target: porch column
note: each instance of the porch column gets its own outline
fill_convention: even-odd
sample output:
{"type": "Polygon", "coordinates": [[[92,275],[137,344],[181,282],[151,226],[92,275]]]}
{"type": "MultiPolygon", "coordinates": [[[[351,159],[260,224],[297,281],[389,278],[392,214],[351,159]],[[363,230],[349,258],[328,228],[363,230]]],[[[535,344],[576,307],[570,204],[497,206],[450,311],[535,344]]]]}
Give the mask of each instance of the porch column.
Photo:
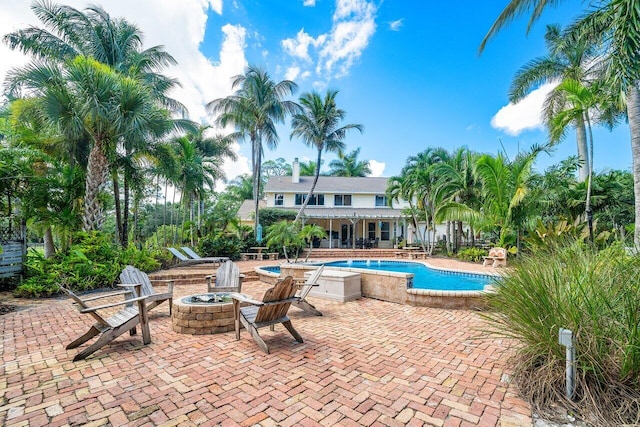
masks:
{"type": "Polygon", "coordinates": [[[332,235],[332,218],[330,218],[329,221],[329,248],[331,249],[333,248],[332,245],[333,240],[332,235]]]}

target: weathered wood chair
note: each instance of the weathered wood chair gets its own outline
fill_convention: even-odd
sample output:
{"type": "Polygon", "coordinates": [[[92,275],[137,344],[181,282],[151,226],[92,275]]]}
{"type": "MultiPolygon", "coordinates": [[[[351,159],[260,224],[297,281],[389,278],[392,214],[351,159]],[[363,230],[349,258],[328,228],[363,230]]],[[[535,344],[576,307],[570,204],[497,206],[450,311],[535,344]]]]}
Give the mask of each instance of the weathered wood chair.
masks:
{"type": "Polygon", "coordinates": [[[167,285],[167,291],[160,293],[156,292],[148,275],[140,270],[132,266],[127,266],[120,275],[120,281],[129,291],[133,290],[131,285],[141,284],[141,296],[147,297],[148,309],[149,311],[165,301],[169,301],[169,313],[172,313],[173,290],[174,280],[166,280],[154,279],[153,281],[158,283],[162,282],[167,285]]]}
{"type": "Polygon", "coordinates": [[[240,340],[240,325],[242,324],[258,345],[264,352],[269,353],[269,348],[258,332],[259,328],[269,326],[273,331],[275,324],[282,323],[295,339],[298,342],[302,343],[303,339],[294,328],[287,314],[287,312],[292,302],[298,300],[295,296],[297,289],[291,276],[288,276],[266,291],[262,301],[253,300],[241,294],[232,294],[233,300],[236,340],[240,340]],[[250,305],[241,307],[241,303],[245,303],[250,305]]]}
{"type": "Polygon", "coordinates": [[[60,286],[61,290],[71,297],[78,305],[79,311],[90,315],[97,321],[86,333],[67,345],[66,349],[73,349],[78,347],[99,334],[97,341],[81,351],[74,357],[73,361],[77,361],[85,358],[127,331],[132,335],[136,335],[136,325],[141,324],[144,345],[151,343],[151,338],[147,318],[147,309],[144,296],[140,296],[141,285],[135,285],[133,291],[126,290],[82,299],[65,287],[60,286]],[[132,293],[132,297],[123,301],[105,304],[92,307],[86,303],[109,297],[132,293]],[[124,307],[109,317],[102,316],[99,311],[113,308],[124,304],[124,307]]]}
{"type": "Polygon", "coordinates": [[[303,283],[296,284],[300,289],[299,293],[296,296],[296,301],[292,302],[292,305],[304,311],[312,314],[318,316],[322,316],[322,313],[316,309],[313,305],[309,303],[306,299],[313,287],[319,286],[317,283],[323,271],[325,266],[322,265],[303,283]]]}
{"type": "Polygon", "coordinates": [[[207,284],[207,292],[241,292],[241,288],[244,275],[240,274],[239,266],[229,259],[217,269],[215,276],[215,281],[213,281],[213,275],[209,275],[205,277],[207,284]]]}

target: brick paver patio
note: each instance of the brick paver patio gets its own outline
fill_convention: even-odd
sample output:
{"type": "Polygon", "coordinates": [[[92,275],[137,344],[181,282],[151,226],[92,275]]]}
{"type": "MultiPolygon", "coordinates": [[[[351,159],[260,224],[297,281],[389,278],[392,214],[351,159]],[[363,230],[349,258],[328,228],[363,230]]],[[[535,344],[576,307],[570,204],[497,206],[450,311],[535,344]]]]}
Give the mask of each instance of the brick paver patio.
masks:
{"type": "MultiPolygon", "coordinates": [[[[238,342],[233,332],[201,336],[182,335],[173,331],[166,303],[151,312],[152,344],[143,347],[140,334],[131,338],[127,333],[81,362],[71,362],[75,351],[66,351],[64,346],[90,326],[90,316],[80,314],[67,299],[50,300],[1,316],[0,425],[15,426],[101,425],[177,425],[344,426],[357,425],[514,426],[531,425],[531,409],[515,395],[514,387],[505,382],[508,342],[498,339],[477,339],[485,323],[476,312],[413,307],[369,299],[340,303],[310,298],[325,315],[317,318],[292,307],[289,313],[293,323],[306,342],[299,344],[279,324],[274,332],[262,328],[261,333],[271,348],[271,355],[264,354],[244,330],[238,342]]],[[[243,284],[243,292],[259,298],[269,285],[255,281],[243,284]]],[[[177,295],[206,291],[204,281],[199,285],[177,285],[177,295]]],[[[250,270],[257,262],[241,262],[241,269],[250,270]]]]}

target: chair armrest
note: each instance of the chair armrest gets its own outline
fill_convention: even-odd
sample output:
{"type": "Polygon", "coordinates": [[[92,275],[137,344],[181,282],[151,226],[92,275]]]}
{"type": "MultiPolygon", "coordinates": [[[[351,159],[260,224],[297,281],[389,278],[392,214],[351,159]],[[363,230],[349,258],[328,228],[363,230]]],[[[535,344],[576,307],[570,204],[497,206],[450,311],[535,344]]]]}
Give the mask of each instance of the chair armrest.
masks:
{"type": "Polygon", "coordinates": [[[248,303],[253,305],[260,306],[265,305],[265,303],[261,301],[259,301],[249,298],[242,294],[236,293],[234,293],[230,295],[233,299],[238,301],[248,303]]]}
{"type": "Polygon", "coordinates": [[[147,296],[142,296],[144,297],[138,297],[119,302],[93,307],[86,308],[79,311],[82,313],[87,313],[97,311],[102,309],[114,307],[116,306],[128,304],[133,302],[146,300],[147,296]]]}
{"type": "Polygon", "coordinates": [[[84,302],[92,301],[96,300],[109,297],[121,295],[124,295],[132,293],[129,289],[124,291],[118,291],[96,296],[81,299],[84,302]]]}

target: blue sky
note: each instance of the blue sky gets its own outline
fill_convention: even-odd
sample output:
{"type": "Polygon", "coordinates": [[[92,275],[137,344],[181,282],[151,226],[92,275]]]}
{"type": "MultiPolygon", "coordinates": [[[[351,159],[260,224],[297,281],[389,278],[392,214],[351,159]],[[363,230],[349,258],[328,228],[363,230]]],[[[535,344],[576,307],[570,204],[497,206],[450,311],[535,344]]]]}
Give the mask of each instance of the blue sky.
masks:
{"type": "MultiPolygon", "coordinates": [[[[476,151],[495,154],[504,149],[510,157],[536,143],[545,143],[546,134],[539,124],[539,105],[544,93],[539,93],[518,106],[508,106],[507,92],[515,71],[528,61],[545,53],[543,37],[547,23],[567,24],[581,12],[582,2],[563,1],[563,7],[546,12],[527,36],[525,17],[517,20],[493,40],[481,56],[477,53],[480,40],[508,1],[457,2],[336,0],[232,0],[139,1],[110,0],[101,4],[113,16],[122,16],[138,24],[145,34],[147,45],[162,44],[181,64],[167,72],[182,81],[183,87],[174,95],[189,107],[193,119],[205,122],[212,120],[204,114],[203,103],[229,94],[231,76],[240,73],[248,63],[265,67],[274,79],[293,78],[300,86],[299,94],[315,89],[322,94],[329,88],[339,90],[338,106],[347,112],[346,123],[364,124],[364,134],[351,133],[346,141],[348,151],[361,147],[360,159],[371,160],[376,175],[390,176],[399,173],[407,158],[431,146],[441,146],[451,150],[464,145],[476,151]]],[[[596,171],[631,168],[631,155],[628,127],[623,122],[614,132],[596,128],[594,161],[596,171]]],[[[22,28],[36,22],[26,2],[0,1],[0,29],[22,28]]],[[[277,151],[265,151],[265,159],[286,158],[315,159],[316,153],[297,140],[290,141],[288,123],[279,127],[280,141],[277,151]]],[[[541,155],[537,165],[540,170],[575,153],[575,138],[571,131],[551,156],[541,155]]],[[[228,179],[248,170],[249,144],[242,144],[236,148],[241,156],[239,163],[226,165],[228,179]]],[[[13,65],[25,60],[4,47],[0,49],[0,77],[13,65]]],[[[89,2],[70,0],[67,4],[83,9],[89,2]]],[[[323,153],[326,166],[336,155],[323,153]]]]}

